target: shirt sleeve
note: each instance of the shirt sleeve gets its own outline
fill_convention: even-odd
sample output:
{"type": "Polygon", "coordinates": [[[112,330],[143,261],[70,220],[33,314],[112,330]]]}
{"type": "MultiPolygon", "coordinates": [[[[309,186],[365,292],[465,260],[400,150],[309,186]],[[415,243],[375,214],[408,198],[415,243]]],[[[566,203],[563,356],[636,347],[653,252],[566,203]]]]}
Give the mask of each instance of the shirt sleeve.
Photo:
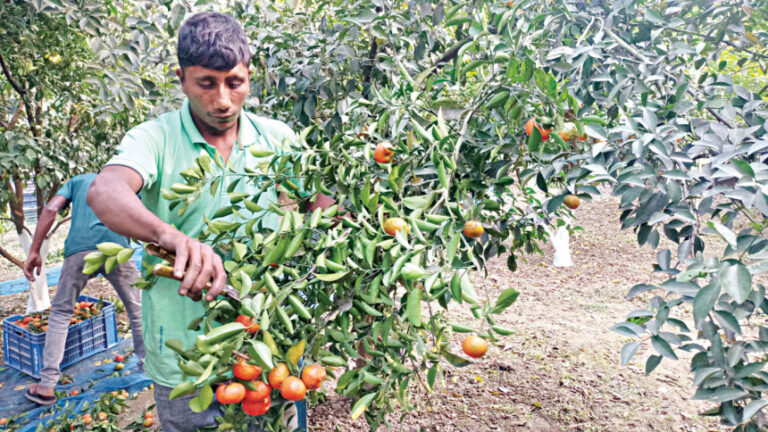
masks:
{"type": "Polygon", "coordinates": [[[66,199],[69,203],[72,199],[73,190],[72,187],[72,180],[70,180],[65,183],[56,193],[56,195],[59,195],[66,199]]]}
{"type": "Polygon", "coordinates": [[[163,134],[161,126],[149,123],[140,125],[130,130],[122,140],[117,150],[117,154],[108,161],[106,166],[125,166],[134,170],[141,176],[143,182],[142,190],[150,188],[157,180],[160,161],[160,145],[163,141],[163,134]]]}

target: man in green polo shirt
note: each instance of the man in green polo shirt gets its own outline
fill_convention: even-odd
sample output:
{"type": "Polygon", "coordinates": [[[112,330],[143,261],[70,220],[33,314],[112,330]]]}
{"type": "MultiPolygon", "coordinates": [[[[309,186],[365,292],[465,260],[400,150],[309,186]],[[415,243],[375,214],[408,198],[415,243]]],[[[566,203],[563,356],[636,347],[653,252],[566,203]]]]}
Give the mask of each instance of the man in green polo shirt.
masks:
{"type": "MultiPolygon", "coordinates": [[[[194,15],[186,21],[179,31],[177,75],[187,99],[179,110],[162,115],[130,130],[121,143],[117,155],[110,160],[93,183],[88,195],[88,202],[105,225],[116,232],[143,241],[157,243],[176,254],[174,273],[184,279],[180,282],[163,278],[143,293],[143,320],[146,351],[145,370],[155,382],[155,396],[160,421],[165,432],[190,431],[215,424],[214,416],[220,414],[215,404],[204,413],[193,413],[187,405],[192,395],[168,401],[169,391],[183,380],[175,356],[164,344],[168,339],[179,339],[188,347],[200,333],[186,329],[191,320],[203,315],[203,307],[198,301],[204,293],[208,301],[215,299],[225,286],[226,276],[221,259],[210,246],[195,239],[204,226],[204,216],[211,217],[218,208],[229,205],[228,184],[221,184],[213,195],[206,191],[179,217],[160,193],[175,183],[185,183],[180,171],[195,165],[195,160],[203,151],[213,157],[217,153],[236,171],[257,166],[260,160],[249,152],[249,148],[272,150],[279,154],[292,150],[296,144],[294,132],[282,122],[256,116],[241,110],[249,93],[250,54],[246,35],[237,21],[223,14],[207,12],[194,15]],[[202,290],[208,281],[212,287],[205,294],[202,290]]],[[[276,228],[278,221],[275,215],[244,215],[250,218],[261,218],[262,227],[276,228]]],[[[264,208],[278,199],[275,190],[261,196],[259,205],[264,208]]],[[[253,193],[253,185],[240,181],[233,191],[253,193]]],[[[325,205],[330,200],[325,197],[321,200],[325,205]]]]}

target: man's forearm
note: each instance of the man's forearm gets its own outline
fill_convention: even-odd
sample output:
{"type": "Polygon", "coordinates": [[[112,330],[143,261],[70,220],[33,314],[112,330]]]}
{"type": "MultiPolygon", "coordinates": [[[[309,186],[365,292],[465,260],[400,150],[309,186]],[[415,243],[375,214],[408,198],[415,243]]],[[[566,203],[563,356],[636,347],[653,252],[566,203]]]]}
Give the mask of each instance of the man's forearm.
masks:
{"type": "Polygon", "coordinates": [[[87,196],[87,203],[104,225],[114,232],[137,240],[149,242],[157,242],[163,233],[174,230],[171,226],[164,222],[148,210],[128,184],[110,176],[104,176],[100,174],[94,181],[89,189],[87,196]]]}

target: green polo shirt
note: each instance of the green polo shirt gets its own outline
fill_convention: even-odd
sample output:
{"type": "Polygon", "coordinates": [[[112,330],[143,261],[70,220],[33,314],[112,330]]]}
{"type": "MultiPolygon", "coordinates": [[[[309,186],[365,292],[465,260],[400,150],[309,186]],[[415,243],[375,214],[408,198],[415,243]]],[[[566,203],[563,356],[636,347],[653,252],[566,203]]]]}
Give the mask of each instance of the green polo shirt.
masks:
{"type": "MultiPolygon", "coordinates": [[[[213,195],[207,188],[191,203],[183,216],[179,216],[177,208],[170,210],[168,201],[161,196],[162,189],[169,190],[174,183],[185,183],[180,171],[195,166],[195,159],[205,150],[213,159],[216,149],[207,143],[197,129],[189,111],[189,102],[185,101],[180,110],[164,114],[154,120],[143,123],[130,130],[123,139],[116,155],[106,164],[126,166],[136,171],[142,179],[141,199],[146,208],[163,220],[194,239],[205,226],[204,217],[212,218],[217,209],[230,205],[228,194],[229,183],[239,177],[225,176],[213,195]]],[[[187,348],[194,343],[199,332],[186,329],[190,322],[204,314],[203,304],[177,294],[180,282],[160,277],[157,283],[142,293],[142,320],[146,351],[145,370],[152,379],[162,385],[172,387],[182,382],[182,374],[178,367],[175,354],[163,344],[170,339],[180,339],[187,348]]],[[[297,150],[296,134],[284,123],[241,111],[238,137],[228,160],[234,172],[242,172],[245,167],[256,167],[267,159],[254,157],[248,150],[252,146],[282,154],[297,150]]],[[[247,211],[237,211],[243,215],[242,220],[233,213],[227,219],[243,221],[259,217],[263,228],[278,229],[278,216],[272,213],[253,214],[247,211]]],[[[264,209],[277,200],[277,192],[273,188],[260,196],[258,205],[264,209]]],[[[255,193],[255,186],[244,179],[234,187],[234,192],[255,193]]],[[[143,263],[152,266],[160,260],[144,254],[143,263]]],[[[222,171],[212,162],[210,168],[216,172],[222,171]]]]}

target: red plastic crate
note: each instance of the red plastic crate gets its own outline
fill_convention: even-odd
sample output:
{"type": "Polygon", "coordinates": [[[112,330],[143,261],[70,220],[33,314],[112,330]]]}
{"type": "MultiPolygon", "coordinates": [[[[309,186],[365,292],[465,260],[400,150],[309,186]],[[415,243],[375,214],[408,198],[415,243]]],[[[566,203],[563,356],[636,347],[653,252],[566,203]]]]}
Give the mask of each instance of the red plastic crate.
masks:
{"type": "MultiPolygon", "coordinates": [[[[69,326],[64,355],[60,367],[63,368],[90,356],[103,351],[113,346],[118,342],[116,321],[113,304],[102,299],[103,307],[98,315],[74,325],[69,326]]],[[[24,317],[16,314],[3,320],[4,361],[6,365],[39,379],[42,368],[43,350],[45,343],[46,333],[33,333],[19,326],[14,322],[24,317]]],[[[78,300],[98,303],[100,299],[81,295],[78,300]]]]}

